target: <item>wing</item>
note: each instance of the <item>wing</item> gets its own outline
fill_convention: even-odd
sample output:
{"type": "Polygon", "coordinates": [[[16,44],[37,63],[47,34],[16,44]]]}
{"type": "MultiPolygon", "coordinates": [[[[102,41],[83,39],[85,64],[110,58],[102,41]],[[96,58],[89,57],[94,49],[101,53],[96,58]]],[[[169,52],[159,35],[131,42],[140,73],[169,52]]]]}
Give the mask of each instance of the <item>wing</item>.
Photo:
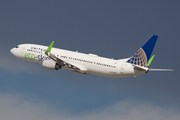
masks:
{"type": "Polygon", "coordinates": [[[87,70],[84,66],[78,64],[72,63],[67,62],[57,57],[53,54],[51,52],[52,47],[54,43],[54,42],[53,40],[49,47],[45,53],[45,54],[59,65],[74,72],[85,74],[86,74],[87,70]]]}

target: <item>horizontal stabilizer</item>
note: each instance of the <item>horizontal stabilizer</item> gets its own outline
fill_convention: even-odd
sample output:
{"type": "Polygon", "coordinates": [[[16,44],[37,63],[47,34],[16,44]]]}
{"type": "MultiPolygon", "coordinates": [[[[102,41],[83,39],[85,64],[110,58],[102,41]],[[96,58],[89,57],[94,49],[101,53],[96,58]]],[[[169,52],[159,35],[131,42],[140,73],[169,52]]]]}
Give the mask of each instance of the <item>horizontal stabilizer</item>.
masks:
{"type": "Polygon", "coordinates": [[[133,65],[135,69],[147,71],[150,69],[147,67],[145,67],[137,65],[133,65]]]}
{"type": "Polygon", "coordinates": [[[149,69],[149,71],[175,71],[172,69],[149,69]]]}

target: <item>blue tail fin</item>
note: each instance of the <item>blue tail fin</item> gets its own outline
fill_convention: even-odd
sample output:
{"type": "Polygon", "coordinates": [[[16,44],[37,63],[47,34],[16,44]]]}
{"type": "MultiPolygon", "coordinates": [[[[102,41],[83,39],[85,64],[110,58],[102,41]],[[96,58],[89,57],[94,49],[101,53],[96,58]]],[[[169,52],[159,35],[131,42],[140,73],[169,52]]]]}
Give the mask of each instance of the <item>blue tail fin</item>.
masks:
{"type": "Polygon", "coordinates": [[[128,60],[126,61],[128,62],[135,65],[139,65],[145,67],[146,67],[148,62],[150,58],[156,42],[158,37],[157,35],[153,35],[139,50],[128,60]]]}

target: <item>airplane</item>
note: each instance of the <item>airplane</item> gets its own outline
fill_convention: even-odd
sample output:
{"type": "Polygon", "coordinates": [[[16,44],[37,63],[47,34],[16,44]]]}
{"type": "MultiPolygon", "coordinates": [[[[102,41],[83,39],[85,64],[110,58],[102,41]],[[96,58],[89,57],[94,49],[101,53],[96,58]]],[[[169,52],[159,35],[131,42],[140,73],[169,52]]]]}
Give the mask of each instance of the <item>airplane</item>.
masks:
{"type": "Polygon", "coordinates": [[[78,73],[85,74],[89,73],[108,77],[126,77],[133,76],[135,77],[139,75],[148,73],[148,71],[174,71],[171,69],[152,69],[149,67],[155,55],[151,56],[153,50],[157,40],[158,36],[156,35],[152,35],[148,41],[140,48],[138,50],[135,54],[128,58],[120,59],[114,60],[116,59],[111,59],[103,57],[101,57],[95,54],[87,54],[81,53],[77,51],[72,51],[55,48],[53,47],[54,41],[48,46],[39,45],[35,44],[22,44],[18,45],[10,50],[11,53],[15,56],[20,59],[37,63],[41,63],[43,67],[53,70],[57,70],[61,68],[67,69],[78,73]]]}

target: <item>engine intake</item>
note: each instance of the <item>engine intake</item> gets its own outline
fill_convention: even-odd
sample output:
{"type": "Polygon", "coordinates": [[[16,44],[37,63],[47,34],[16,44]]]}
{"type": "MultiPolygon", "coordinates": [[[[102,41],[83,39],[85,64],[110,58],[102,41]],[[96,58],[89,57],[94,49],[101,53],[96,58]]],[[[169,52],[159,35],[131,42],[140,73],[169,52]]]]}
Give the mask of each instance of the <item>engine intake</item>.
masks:
{"type": "Polygon", "coordinates": [[[57,70],[61,68],[62,67],[55,62],[56,61],[50,60],[45,60],[42,62],[42,66],[48,69],[55,70],[57,70]]]}

